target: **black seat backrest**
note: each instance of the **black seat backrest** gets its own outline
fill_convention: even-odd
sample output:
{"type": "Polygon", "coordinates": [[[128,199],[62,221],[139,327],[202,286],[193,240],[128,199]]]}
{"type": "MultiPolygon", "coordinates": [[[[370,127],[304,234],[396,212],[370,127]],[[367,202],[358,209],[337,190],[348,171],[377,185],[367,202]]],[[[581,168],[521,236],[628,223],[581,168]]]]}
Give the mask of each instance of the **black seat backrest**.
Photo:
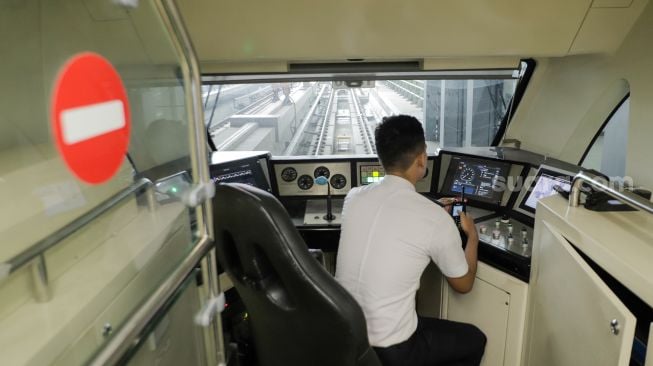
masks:
{"type": "Polygon", "coordinates": [[[269,193],[248,185],[232,183],[218,185],[213,205],[215,235],[219,260],[233,282],[248,311],[258,358],[260,365],[314,366],[381,365],[372,349],[369,345],[364,316],[360,307],[349,293],[313,258],[280,202],[269,193]]]}

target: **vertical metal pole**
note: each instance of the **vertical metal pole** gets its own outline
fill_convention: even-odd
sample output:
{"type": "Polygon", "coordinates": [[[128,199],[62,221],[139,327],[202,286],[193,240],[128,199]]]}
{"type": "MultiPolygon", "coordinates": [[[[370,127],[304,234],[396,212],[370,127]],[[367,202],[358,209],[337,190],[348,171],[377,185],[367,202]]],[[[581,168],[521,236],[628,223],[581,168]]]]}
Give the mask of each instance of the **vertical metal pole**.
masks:
{"type": "Polygon", "coordinates": [[[156,201],[155,189],[154,185],[148,185],[145,189],[145,194],[148,207],[149,211],[153,214],[156,210],[158,205],[157,199],[156,201]]]}
{"type": "MultiPolygon", "coordinates": [[[[173,0],[161,0],[173,32],[177,36],[174,40],[183,60],[181,64],[185,79],[189,81],[186,94],[188,109],[191,155],[191,166],[195,170],[193,182],[197,184],[210,184],[210,177],[208,169],[208,153],[201,96],[201,85],[199,65],[190,37],[184,25],[179,12],[173,0]]],[[[209,299],[216,297],[220,294],[215,257],[215,250],[211,250],[202,262],[202,266],[205,270],[206,275],[205,279],[209,289],[209,299]]],[[[196,208],[197,215],[198,229],[202,236],[214,237],[213,230],[212,203],[209,199],[196,208]]],[[[214,352],[218,365],[225,365],[225,350],[220,316],[215,316],[212,324],[215,346],[215,350],[206,350],[210,353],[214,352]]],[[[216,104],[219,96],[219,92],[216,96],[216,104]]],[[[212,353],[208,359],[214,358],[212,353]]]]}
{"type": "Polygon", "coordinates": [[[465,114],[466,118],[465,131],[465,137],[464,141],[463,146],[471,146],[472,144],[473,105],[474,101],[473,94],[474,96],[474,80],[468,80],[467,83],[466,108],[466,112],[465,114]]]}
{"type": "MultiPolygon", "coordinates": [[[[212,296],[216,296],[222,292],[219,279],[217,264],[217,254],[215,248],[210,251],[202,264],[203,269],[206,264],[206,272],[210,279],[209,284],[212,296]]],[[[220,314],[216,314],[212,329],[215,335],[216,341],[218,345],[217,356],[218,365],[222,366],[226,365],[226,355],[224,337],[222,330],[222,319],[220,314]]]]}
{"type": "Polygon", "coordinates": [[[445,87],[446,80],[442,80],[441,84],[440,117],[439,125],[440,143],[440,147],[444,147],[445,143],[445,105],[446,97],[445,99],[446,89],[446,85],[445,87]]]}

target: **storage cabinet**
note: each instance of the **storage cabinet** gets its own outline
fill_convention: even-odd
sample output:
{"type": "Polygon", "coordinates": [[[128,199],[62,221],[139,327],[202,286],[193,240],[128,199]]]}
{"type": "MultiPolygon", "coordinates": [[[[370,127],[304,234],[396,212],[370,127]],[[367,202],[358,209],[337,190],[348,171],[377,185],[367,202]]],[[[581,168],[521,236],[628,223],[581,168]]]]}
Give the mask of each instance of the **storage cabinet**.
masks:
{"type": "Polygon", "coordinates": [[[442,317],[451,320],[474,324],[485,333],[488,339],[483,360],[481,364],[486,366],[507,365],[516,366],[521,364],[522,343],[526,310],[527,284],[511,276],[493,268],[479,261],[476,279],[472,291],[466,294],[457,293],[447,285],[443,286],[444,290],[442,308],[442,317]]]}
{"type": "Polygon", "coordinates": [[[536,248],[533,258],[529,298],[528,341],[525,359],[525,364],[532,366],[565,365],[628,365],[633,341],[636,319],[581,257],[563,236],[551,225],[545,221],[539,221],[536,226],[535,237],[536,248]]]}

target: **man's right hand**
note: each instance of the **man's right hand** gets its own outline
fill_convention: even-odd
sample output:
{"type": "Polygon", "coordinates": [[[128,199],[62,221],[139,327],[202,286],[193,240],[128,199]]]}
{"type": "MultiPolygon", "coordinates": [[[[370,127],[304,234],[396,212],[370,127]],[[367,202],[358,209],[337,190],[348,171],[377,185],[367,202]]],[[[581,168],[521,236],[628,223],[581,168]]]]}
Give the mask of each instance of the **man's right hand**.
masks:
{"type": "Polygon", "coordinates": [[[469,237],[476,237],[478,236],[476,227],[474,222],[474,218],[470,215],[469,215],[465,212],[460,212],[460,219],[461,227],[464,233],[469,237]]]}
{"type": "Polygon", "coordinates": [[[478,245],[478,236],[473,217],[464,212],[460,212],[460,218],[461,228],[467,236],[467,244],[465,248],[465,257],[469,268],[467,274],[459,278],[451,278],[447,277],[448,282],[454,290],[460,293],[466,293],[472,290],[475,279],[477,267],[478,245]]]}

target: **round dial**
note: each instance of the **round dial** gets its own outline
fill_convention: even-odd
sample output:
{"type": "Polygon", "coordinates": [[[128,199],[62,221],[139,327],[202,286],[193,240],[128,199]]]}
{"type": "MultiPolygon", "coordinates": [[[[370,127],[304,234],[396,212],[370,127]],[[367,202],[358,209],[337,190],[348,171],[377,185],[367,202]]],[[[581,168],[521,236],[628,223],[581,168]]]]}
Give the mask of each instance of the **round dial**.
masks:
{"type": "Polygon", "coordinates": [[[331,186],[336,189],[341,189],[345,187],[346,186],[347,180],[345,176],[341,174],[335,174],[332,178],[331,176],[330,182],[331,186]]]}
{"type": "Polygon", "coordinates": [[[302,175],[298,178],[297,183],[298,187],[303,190],[307,190],[311,188],[313,185],[314,181],[312,177],[308,175],[302,175]]]}
{"type": "Polygon", "coordinates": [[[465,181],[470,182],[475,178],[475,170],[471,168],[464,168],[460,174],[460,179],[465,181]]]}
{"type": "Polygon", "coordinates": [[[330,174],[330,172],[328,168],[324,166],[318,166],[314,171],[314,177],[316,178],[320,176],[325,176],[323,177],[329,178],[330,174]]]}
{"type": "Polygon", "coordinates": [[[281,177],[284,181],[289,182],[290,182],[294,181],[297,177],[297,172],[295,168],[291,167],[286,167],[288,168],[283,169],[281,173],[281,177]]]}

